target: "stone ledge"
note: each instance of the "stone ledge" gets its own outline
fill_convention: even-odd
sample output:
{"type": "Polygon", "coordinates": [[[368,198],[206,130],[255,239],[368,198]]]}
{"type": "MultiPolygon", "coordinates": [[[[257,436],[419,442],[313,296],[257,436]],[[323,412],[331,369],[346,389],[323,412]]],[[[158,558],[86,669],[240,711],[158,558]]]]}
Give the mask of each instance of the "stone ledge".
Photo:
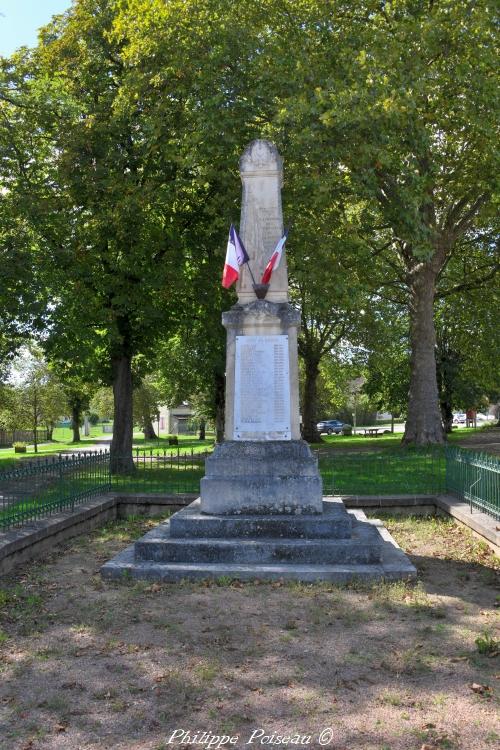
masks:
{"type": "MultiPolygon", "coordinates": [[[[0,575],[5,574],[15,566],[51,551],[55,545],[80,534],[86,533],[101,524],[136,513],[153,516],[169,509],[177,509],[188,505],[198,496],[194,494],[176,495],[145,494],[131,495],[117,493],[112,495],[104,495],[76,507],[74,511],[66,511],[34,522],[21,528],[0,533],[0,575]]],[[[347,508],[383,509],[410,512],[414,509],[426,507],[451,516],[472,530],[475,535],[488,543],[496,553],[500,555],[500,523],[490,516],[479,511],[470,512],[469,505],[457,498],[447,495],[400,495],[382,496],[373,495],[369,496],[341,496],[347,508]]]]}
{"type": "Polygon", "coordinates": [[[436,495],[431,495],[417,494],[413,495],[407,494],[393,494],[389,496],[379,495],[353,495],[325,496],[325,498],[332,497],[340,497],[347,507],[358,508],[370,508],[374,507],[379,508],[385,508],[415,506],[428,505],[432,506],[436,504],[436,495]]]}
{"type": "Polygon", "coordinates": [[[496,521],[494,517],[477,510],[473,510],[471,514],[469,504],[451,495],[439,495],[435,498],[436,506],[439,510],[443,511],[471,529],[475,534],[487,542],[497,554],[500,554],[500,521],[496,521]]]}
{"type": "Polygon", "coordinates": [[[6,573],[16,566],[51,551],[54,546],[71,538],[92,530],[102,524],[148,509],[147,515],[159,514],[166,509],[178,509],[196,499],[196,495],[123,495],[108,494],[99,496],[85,503],[78,504],[73,511],[67,510],[27,524],[21,528],[0,532],[0,576],[6,573]],[[131,506],[132,512],[127,512],[131,506]]]}
{"type": "Polygon", "coordinates": [[[500,554],[500,522],[491,516],[478,510],[473,510],[471,514],[469,504],[451,495],[439,494],[441,495],[423,495],[359,496],[355,495],[351,496],[346,495],[339,496],[344,502],[347,508],[353,508],[399,510],[403,512],[411,512],[413,508],[418,509],[428,508],[443,512],[467,527],[480,539],[487,542],[496,554],[500,554]]]}

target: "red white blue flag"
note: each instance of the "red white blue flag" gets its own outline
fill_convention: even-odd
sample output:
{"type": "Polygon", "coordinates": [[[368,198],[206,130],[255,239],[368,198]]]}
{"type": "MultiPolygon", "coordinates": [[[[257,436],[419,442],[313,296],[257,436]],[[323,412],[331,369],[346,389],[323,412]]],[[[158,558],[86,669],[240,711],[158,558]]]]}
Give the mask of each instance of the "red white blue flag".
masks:
{"type": "Polygon", "coordinates": [[[263,284],[269,284],[273,270],[274,270],[279,266],[283,252],[283,250],[288,234],[288,228],[284,234],[278,242],[264,271],[261,282],[263,284]]]}
{"type": "Polygon", "coordinates": [[[229,234],[225,262],[222,279],[222,287],[229,288],[239,277],[239,267],[248,262],[249,257],[234,226],[231,223],[229,234]]]}

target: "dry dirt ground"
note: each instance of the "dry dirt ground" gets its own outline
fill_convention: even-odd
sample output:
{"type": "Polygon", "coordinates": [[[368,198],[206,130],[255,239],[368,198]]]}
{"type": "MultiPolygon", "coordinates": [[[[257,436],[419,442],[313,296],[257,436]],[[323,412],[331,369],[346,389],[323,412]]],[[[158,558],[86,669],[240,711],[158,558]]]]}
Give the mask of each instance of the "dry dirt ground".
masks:
{"type": "Polygon", "coordinates": [[[387,524],[420,570],[418,585],[380,585],[370,589],[341,589],[328,585],[238,584],[222,581],[211,584],[149,585],[145,583],[102,584],[98,574],[100,564],[153,524],[136,519],[114,524],[59,548],[49,557],[0,580],[0,748],[10,750],[158,750],[178,746],[198,748],[328,747],[337,750],[483,750],[499,747],[498,700],[500,681],[498,658],[498,558],[450,520],[392,518],[387,524]]]}

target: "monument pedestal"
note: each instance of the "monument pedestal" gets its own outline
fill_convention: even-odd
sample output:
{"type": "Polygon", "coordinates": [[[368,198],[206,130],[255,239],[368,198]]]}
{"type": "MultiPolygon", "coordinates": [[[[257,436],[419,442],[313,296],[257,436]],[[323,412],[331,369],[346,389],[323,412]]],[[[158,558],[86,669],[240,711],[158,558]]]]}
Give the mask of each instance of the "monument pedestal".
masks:
{"type": "Polygon", "coordinates": [[[265,300],[256,300],[246,305],[238,304],[222,315],[222,322],[227,332],[226,357],[226,395],[225,432],[226,440],[255,441],[268,445],[274,441],[300,440],[299,395],[297,341],[298,329],[300,325],[300,312],[287,302],[276,303],[265,300]]]}
{"type": "MultiPolygon", "coordinates": [[[[140,579],[171,581],[186,579],[225,578],[274,580],[279,579],[344,583],[351,580],[373,581],[382,579],[415,578],[416,570],[379,522],[367,520],[361,511],[348,512],[340,499],[322,498],[322,485],[317,462],[308,445],[300,437],[297,335],[301,313],[289,304],[286,264],[284,258],[272,277],[267,299],[255,299],[254,277],[247,266],[242,267],[237,289],[239,302],[222,316],[227,331],[225,443],[218,445],[206,463],[206,475],[201,481],[201,497],[103,566],[102,577],[117,580],[125,574],[140,579]]],[[[282,162],[274,146],[266,141],[256,141],[247,148],[239,164],[243,183],[242,236],[256,275],[259,279],[283,231],[281,200],[282,162]]]]}
{"type": "Polygon", "coordinates": [[[282,514],[287,515],[322,513],[322,500],[322,484],[317,465],[308,445],[303,440],[293,441],[278,441],[269,443],[245,441],[228,441],[216,447],[212,456],[206,460],[205,476],[201,481],[201,512],[208,514],[235,515],[239,514],[256,515],[282,514]]]}
{"type": "Polygon", "coordinates": [[[254,580],[297,580],[306,582],[325,581],[342,584],[354,581],[369,582],[384,580],[415,579],[416,570],[379,521],[367,521],[362,511],[347,511],[341,499],[324,499],[322,512],[313,514],[211,515],[201,512],[200,499],[173,515],[171,519],[159,525],[102,567],[101,576],[108,580],[133,579],[171,582],[183,580],[225,579],[254,580]]]}

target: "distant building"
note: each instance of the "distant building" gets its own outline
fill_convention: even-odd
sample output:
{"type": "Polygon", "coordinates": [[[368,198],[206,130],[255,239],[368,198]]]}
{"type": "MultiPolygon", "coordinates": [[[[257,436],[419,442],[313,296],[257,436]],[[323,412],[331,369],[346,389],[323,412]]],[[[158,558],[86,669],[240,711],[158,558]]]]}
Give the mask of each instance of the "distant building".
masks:
{"type": "Polygon", "coordinates": [[[174,407],[161,406],[159,412],[159,426],[160,432],[166,432],[169,434],[186,434],[192,432],[191,424],[194,414],[192,406],[187,402],[183,402],[181,405],[174,407]]]}

